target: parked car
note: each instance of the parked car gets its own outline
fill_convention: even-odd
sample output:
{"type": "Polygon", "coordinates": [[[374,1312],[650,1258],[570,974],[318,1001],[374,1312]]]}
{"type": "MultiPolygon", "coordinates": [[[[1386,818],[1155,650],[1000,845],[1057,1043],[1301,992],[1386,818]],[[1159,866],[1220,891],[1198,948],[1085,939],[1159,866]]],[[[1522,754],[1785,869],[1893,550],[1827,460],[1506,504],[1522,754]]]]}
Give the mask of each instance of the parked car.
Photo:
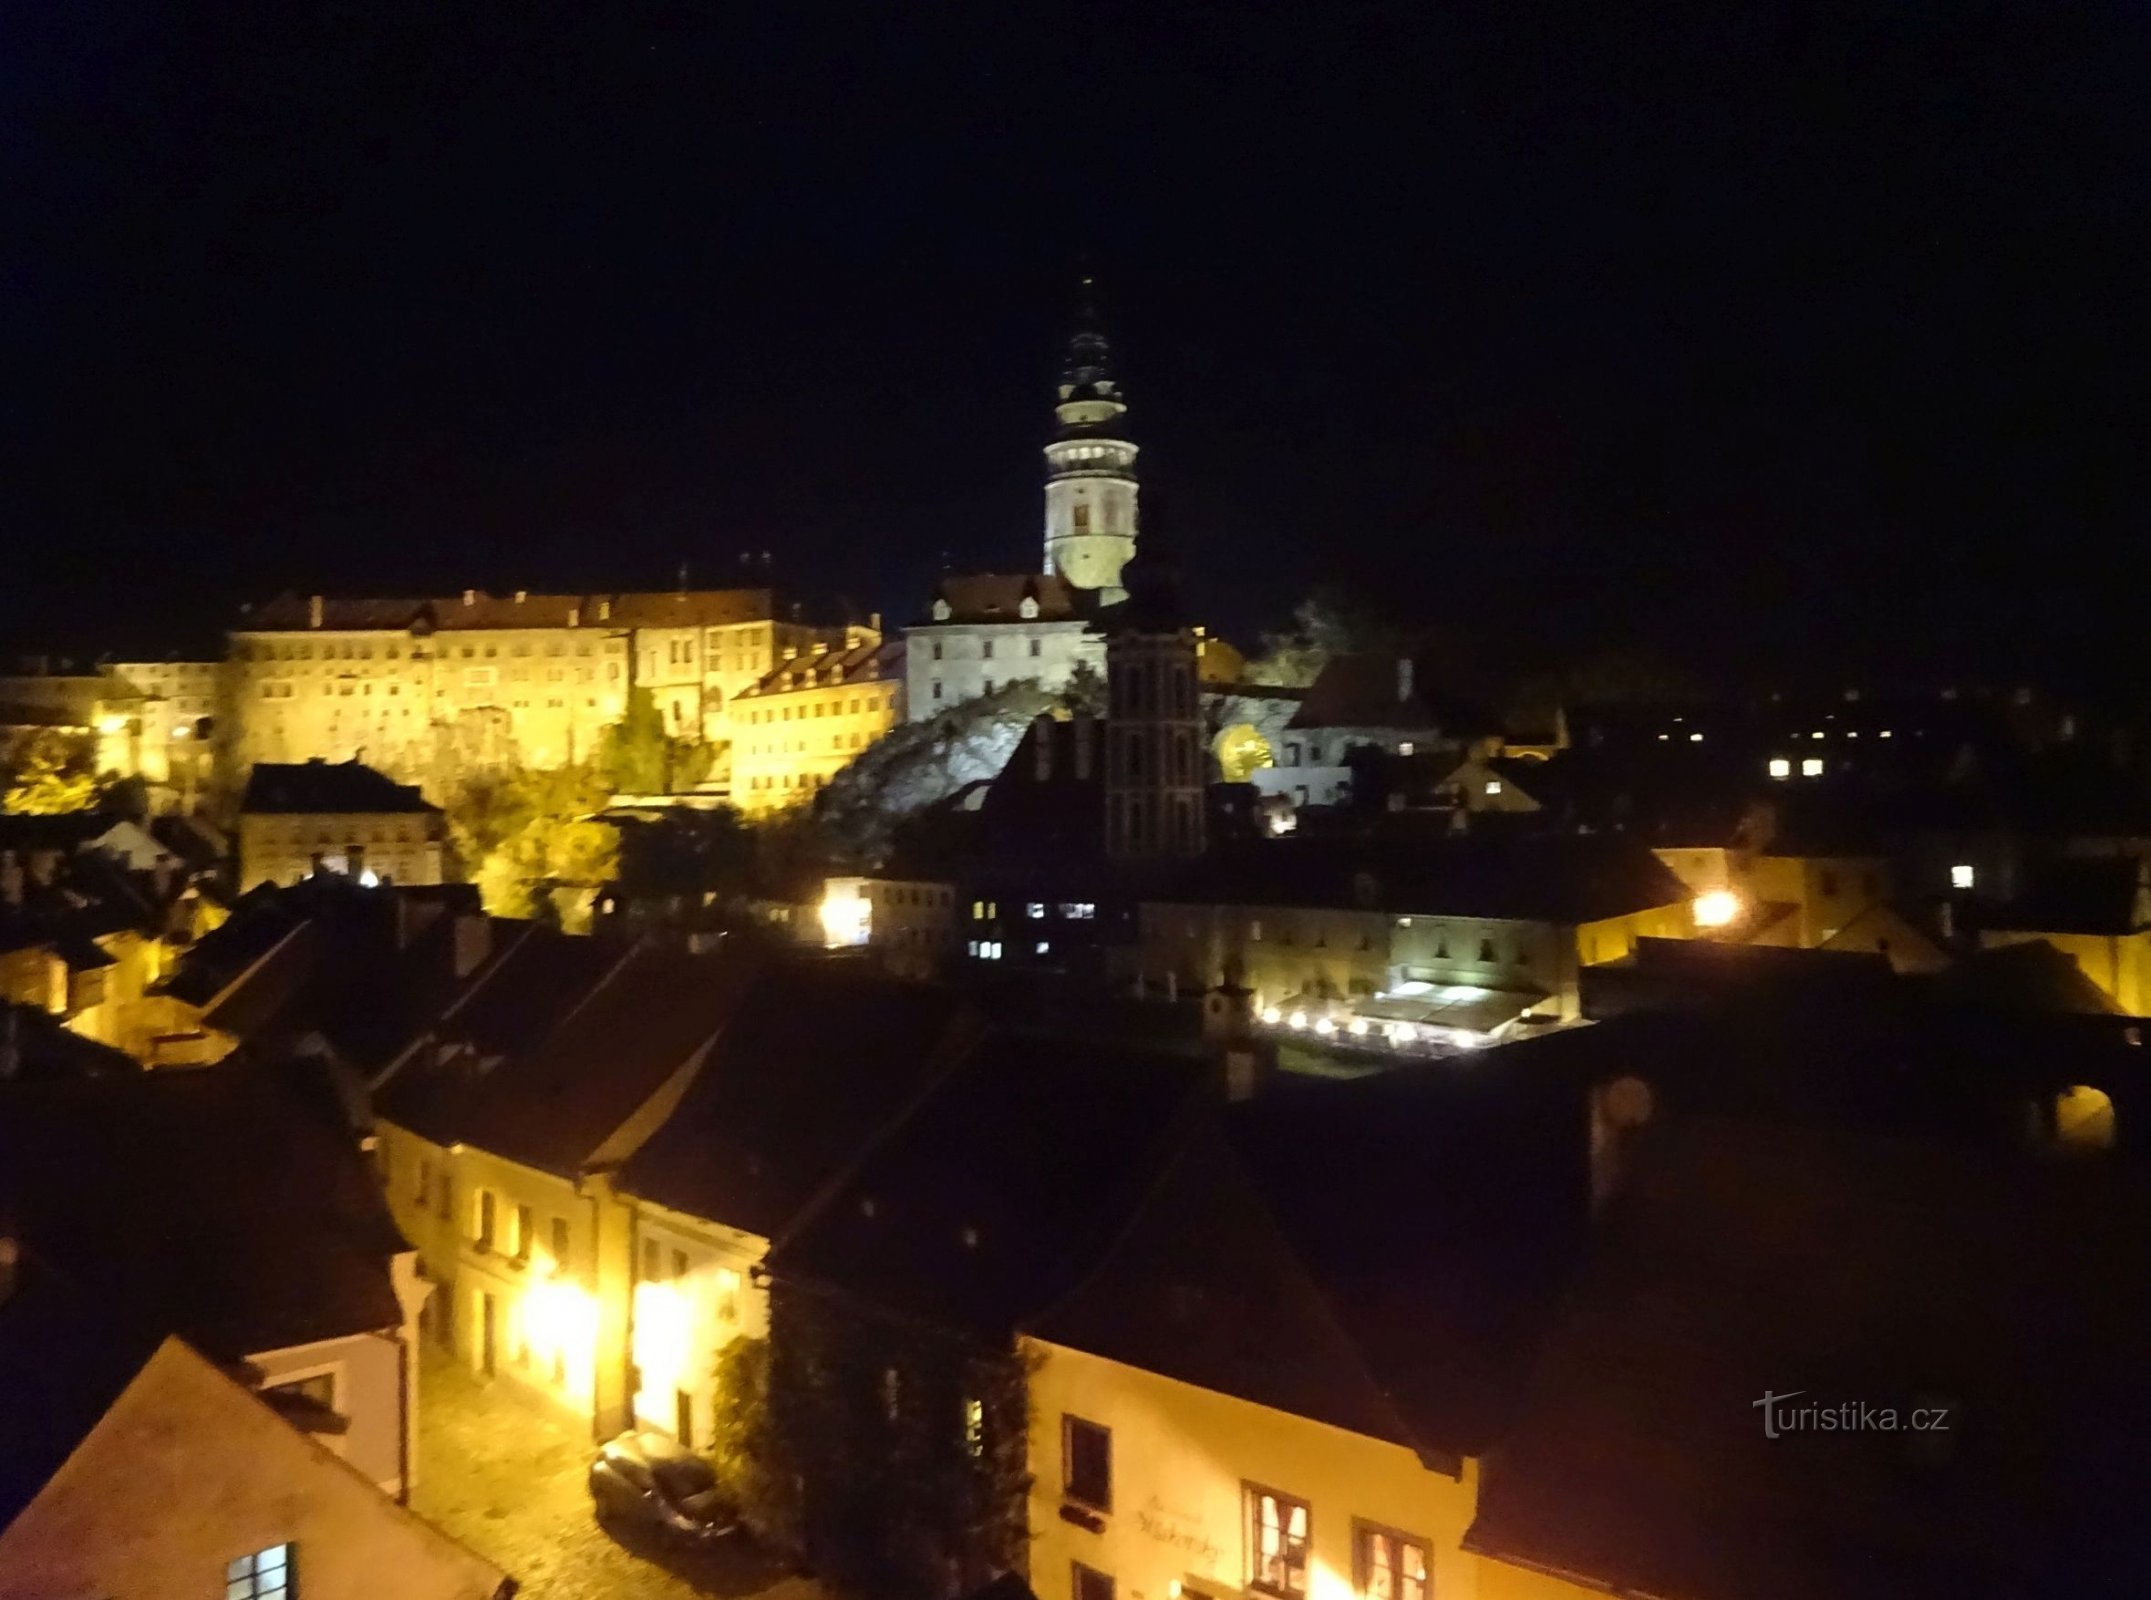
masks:
{"type": "Polygon", "coordinates": [[[604,1444],[588,1471],[588,1485],[598,1520],[639,1524],[676,1538],[701,1543],[730,1536],[738,1527],[737,1510],[719,1490],[710,1464],[663,1435],[631,1430],[604,1444]]]}

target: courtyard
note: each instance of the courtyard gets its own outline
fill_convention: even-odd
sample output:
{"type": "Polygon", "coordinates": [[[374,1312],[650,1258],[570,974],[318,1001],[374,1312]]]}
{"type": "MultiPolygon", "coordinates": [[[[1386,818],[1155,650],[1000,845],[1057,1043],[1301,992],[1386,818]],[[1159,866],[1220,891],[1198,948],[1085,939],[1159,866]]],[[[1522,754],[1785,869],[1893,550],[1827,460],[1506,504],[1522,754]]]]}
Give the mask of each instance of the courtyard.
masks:
{"type": "Polygon", "coordinates": [[[583,1479],[595,1446],[571,1419],[524,1400],[504,1383],[484,1381],[436,1350],[426,1349],[422,1364],[420,1470],[412,1508],[516,1577],[527,1600],[694,1600],[694,1596],[742,1600],[828,1600],[827,1591],[742,1538],[705,1551],[679,1550],[634,1532],[616,1537],[596,1523],[583,1479]]]}

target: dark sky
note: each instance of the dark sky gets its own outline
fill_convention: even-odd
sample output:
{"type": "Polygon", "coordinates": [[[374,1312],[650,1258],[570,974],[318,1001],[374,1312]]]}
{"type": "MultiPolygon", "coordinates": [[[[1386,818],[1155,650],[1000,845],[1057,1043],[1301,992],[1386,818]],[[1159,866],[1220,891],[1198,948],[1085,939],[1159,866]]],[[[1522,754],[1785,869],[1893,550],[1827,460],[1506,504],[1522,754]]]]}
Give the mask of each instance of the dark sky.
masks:
{"type": "Polygon", "coordinates": [[[2151,31],[2142,9],[2043,4],[1249,4],[800,6],[112,3],[0,6],[0,628],[26,635],[221,621],[237,599],[277,591],[644,586],[720,579],[741,548],[771,548],[795,581],[911,614],[938,566],[1035,563],[1048,398],[1079,257],[1096,261],[1156,500],[1208,613],[1247,634],[1323,580],[1355,581],[1434,621],[1470,619],[1518,648],[1655,641],[1721,661],[1849,660],[1873,649],[2127,663],[2142,654],[2151,354],[2151,31]]]}

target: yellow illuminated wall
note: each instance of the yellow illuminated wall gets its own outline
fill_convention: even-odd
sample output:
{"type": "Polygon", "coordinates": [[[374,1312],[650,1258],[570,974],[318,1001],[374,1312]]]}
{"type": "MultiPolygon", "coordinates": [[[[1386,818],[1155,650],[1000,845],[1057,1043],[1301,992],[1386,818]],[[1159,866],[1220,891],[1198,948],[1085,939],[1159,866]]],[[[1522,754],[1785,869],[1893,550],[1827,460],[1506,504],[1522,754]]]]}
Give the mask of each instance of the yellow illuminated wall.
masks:
{"type": "Polygon", "coordinates": [[[1240,1593],[1249,1575],[1244,1496],[1251,1483],[1297,1497],[1310,1507],[1307,1600],[1351,1600],[1354,1595],[1355,1530],[1360,1524],[1412,1537],[1429,1553],[1432,1580],[1424,1600],[1479,1600],[1486,1563],[1460,1546],[1476,1504],[1476,1464],[1466,1461],[1459,1479],[1430,1470],[1408,1449],[1063,1347],[1033,1341],[1039,1364],[1032,1380],[1032,1586],[1042,1600],[1072,1600],[1072,1563],[1079,1562],[1114,1579],[1116,1600],[1222,1600],[1240,1593]],[[1111,1433],[1112,1504],[1095,1532],[1063,1519],[1063,1418],[1072,1415],[1103,1426],[1111,1433]]]}
{"type": "MultiPolygon", "coordinates": [[[[849,674],[810,655],[741,693],[733,703],[732,799],[743,812],[760,815],[806,800],[903,718],[901,666],[889,662],[877,664],[889,676],[849,674]]],[[[864,672],[877,671],[876,663],[868,662],[864,672]]]]}

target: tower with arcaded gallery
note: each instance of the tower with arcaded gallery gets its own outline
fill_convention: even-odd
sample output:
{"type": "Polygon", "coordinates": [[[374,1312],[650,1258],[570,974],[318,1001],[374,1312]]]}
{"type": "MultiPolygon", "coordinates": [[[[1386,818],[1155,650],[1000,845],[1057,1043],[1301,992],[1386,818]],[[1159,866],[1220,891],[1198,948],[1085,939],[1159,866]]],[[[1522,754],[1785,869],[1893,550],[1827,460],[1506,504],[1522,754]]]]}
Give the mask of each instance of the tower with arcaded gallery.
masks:
{"type": "Polygon", "coordinates": [[[1083,303],[1058,388],[1056,433],[1045,449],[1047,467],[1044,570],[1080,590],[1099,591],[1107,602],[1119,598],[1123,569],[1134,553],[1138,532],[1137,446],[1127,438],[1125,398],[1112,371],[1109,345],[1099,325],[1091,280],[1085,279],[1083,303]]]}

